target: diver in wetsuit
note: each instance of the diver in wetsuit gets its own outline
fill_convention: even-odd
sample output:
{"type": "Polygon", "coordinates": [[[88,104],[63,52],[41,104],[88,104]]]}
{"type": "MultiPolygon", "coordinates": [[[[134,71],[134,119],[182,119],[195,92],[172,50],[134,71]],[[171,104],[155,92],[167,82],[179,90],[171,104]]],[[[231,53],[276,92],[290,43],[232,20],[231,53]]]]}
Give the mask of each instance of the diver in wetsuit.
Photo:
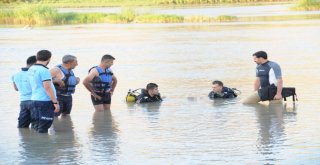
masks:
{"type": "Polygon", "coordinates": [[[141,89],[141,93],[137,98],[137,99],[136,103],[140,103],[155,102],[162,101],[162,99],[159,92],[158,87],[158,85],[154,83],[148,83],[146,89],[141,89]]]}
{"type": "Polygon", "coordinates": [[[224,87],[222,82],[218,80],[216,80],[212,82],[212,90],[209,94],[208,97],[211,99],[223,98],[224,99],[229,98],[233,98],[237,97],[237,95],[231,88],[225,87],[224,87]]]}

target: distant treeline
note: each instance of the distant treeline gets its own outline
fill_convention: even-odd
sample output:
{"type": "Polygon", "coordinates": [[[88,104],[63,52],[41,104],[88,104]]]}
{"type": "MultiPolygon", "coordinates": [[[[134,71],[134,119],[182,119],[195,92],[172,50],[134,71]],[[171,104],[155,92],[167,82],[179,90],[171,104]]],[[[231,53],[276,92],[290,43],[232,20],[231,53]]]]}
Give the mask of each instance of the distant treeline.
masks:
{"type": "Polygon", "coordinates": [[[26,2],[31,3],[42,3],[55,4],[53,3],[62,4],[70,4],[85,3],[110,5],[111,6],[117,5],[121,6],[128,5],[135,5],[139,6],[148,5],[162,5],[160,4],[167,5],[178,5],[199,4],[211,4],[232,3],[249,3],[270,2],[293,2],[297,0],[0,0],[0,3],[22,3],[26,2]]]}

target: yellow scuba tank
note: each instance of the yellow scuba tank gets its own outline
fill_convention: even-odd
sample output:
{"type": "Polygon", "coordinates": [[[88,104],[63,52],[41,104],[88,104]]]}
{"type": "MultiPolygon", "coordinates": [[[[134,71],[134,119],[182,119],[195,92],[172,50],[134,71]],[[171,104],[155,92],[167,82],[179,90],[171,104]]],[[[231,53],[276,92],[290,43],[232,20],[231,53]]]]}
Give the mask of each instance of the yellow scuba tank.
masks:
{"type": "Polygon", "coordinates": [[[137,95],[133,94],[135,93],[133,92],[129,89],[129,90],[126,96],[126,102],[130,102],[128,103],[134,102],[132,103],[136,102],[137,98],[137,95]]]}

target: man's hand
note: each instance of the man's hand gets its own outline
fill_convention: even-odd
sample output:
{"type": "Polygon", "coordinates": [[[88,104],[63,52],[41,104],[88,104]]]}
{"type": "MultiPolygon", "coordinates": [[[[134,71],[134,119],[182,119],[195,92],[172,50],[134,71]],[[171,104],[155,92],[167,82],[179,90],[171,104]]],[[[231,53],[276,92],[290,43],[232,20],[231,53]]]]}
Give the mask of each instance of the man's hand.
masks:
{"type": "Polygon", "coordinates": [[[55,80],[55,84],[56,82],[59,86],[61,88],[65,87],[65,85],[64,81],[60,80],[55,80]]]}
{"type": "Polygon", "coordinates": [[[281,94],[277,94],[274,96],[274,100],[278,100],[282,99],[282,95],[281,94]]]}
{"type": "Polygon", "coordinates": [[[76,77],[76,83],[77,85],[80,81],[80,78],[78,77],[76,77]]]}
{"type": "Polygon", "coordinates": [[[60,107],[58,103],[57,104],[53,104],[55,108],[54,111],[56,113],[60,112],[60,107]]]}
{"type": "Polygon", "coordinates": [[[95,93],[91,93],[92,96],[96,99],[101,100],[103,98],[95,93]]]}

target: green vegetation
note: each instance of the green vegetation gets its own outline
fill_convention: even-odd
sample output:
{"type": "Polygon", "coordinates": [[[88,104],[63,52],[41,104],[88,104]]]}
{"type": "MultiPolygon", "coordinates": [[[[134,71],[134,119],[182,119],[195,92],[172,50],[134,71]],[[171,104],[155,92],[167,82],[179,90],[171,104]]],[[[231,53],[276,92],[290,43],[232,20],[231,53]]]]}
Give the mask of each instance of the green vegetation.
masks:
{"type": "MultiPolygon", "coordinates": [[[[267,3],[274,2],[283,2],[283,0],[155,0],[155,3],[158,4],[175,5],[180,5],[197,4],[211,5],[214,4],[230,4],[247,3],[260,3],[269,2],[267,3]]],[[[293,0],[284,0],[287,2],[293,2],[293,0]]]]}
{"type": "Polygon", "coordinates": [[[57,9],[55,8],[43,5],[21,5],[11,9],[0,9],[0,24],[12,24],[29,25],[48,25],[71,24],[94,23],[172,23],[195,22],[212,22],[217,21],[221,22],[228,21],[232,21],[237,18],[233,16],[220,16],[216,18],[201,16],[196,16],[186,17],[174,15],[158,14],[137,14],[133,9],[129,8],[123,9],[121,13],[117,14],[91,13],[76,13],[72,12],[66,13],[59,13],[57,9]]]}
{"type": "Polygon", "coordinates": [[[242,22],[265,21],[278,21],[287,20],[310,19],[320,19],[320,14],[310,15],[301,15],[279,16],[270,16],[248,17],[239,17],[227,15],[223,15],[215,17],[203,16],[182,16],[161,14],[143,13],[136,13],[134,9],[130,8],[125,8],[119,13],[113,13],[109,14],[103,13],[76,13],[72,12],[66,13],[59,13],[57,9],[55,8],[44,5],[20,5],[16,7],[4,9],[5,8],[0,8],[0,24],[11,25],[49,25],[72,24],[97,23],[201,23],[224,22],[242,22]]]}
{"type": "Polygon", "coordinates": [[[216,17],[216,20],[220,22],[227,22],[234,21],[238,18],[234,16],[225,15],[221,15],[221,16],[216,17]]]}
{"type": "Polygon", "coordinates": [[[112,23],[128,23],[132,22],[136,16],[132,9],[125,9],[119,14],[90,13],[76,13],[72,12],[66,13],[59,13],[56,8],[51,7],[43,5],[22,5],[11,9],[0,9],[0,24],[11,24],[34,25],[45,25],[68,24],[91,23],[99,23],[103,22],[112,23]]]}
{"type": "Polygon", "coordinates": [[[180,23],[184,22],[184,17],[180,16],[172,15],[168,15],[160,14],[162,15],[154,14],[149,14],[145,15],[137,16],[134,22],[139,23],[180,23]]]}
{"type": "Polygon", "coordinates": [[[255,3],[253,4],[262,3],[276,3],[281,2],[279,3],[288,2],[293,2],[296,0],[0,0],[0,6],[2,3],[2,7],[4,4],[9,5],[13,5],[26,3],[33,4],[39,4],[48,5],[54,7],[102,7],[121,6],[125,7],[126,6],[154,6],[181,5],[206,5],[229,4],[250,4],[255,3]]]}
{"type": "Polygon", "coordinates": [[[320,0],[300,0],[297,5],[292,9],[297,10],[308,10],[306,11],[313,10],[320,10],[320,0]]]}

